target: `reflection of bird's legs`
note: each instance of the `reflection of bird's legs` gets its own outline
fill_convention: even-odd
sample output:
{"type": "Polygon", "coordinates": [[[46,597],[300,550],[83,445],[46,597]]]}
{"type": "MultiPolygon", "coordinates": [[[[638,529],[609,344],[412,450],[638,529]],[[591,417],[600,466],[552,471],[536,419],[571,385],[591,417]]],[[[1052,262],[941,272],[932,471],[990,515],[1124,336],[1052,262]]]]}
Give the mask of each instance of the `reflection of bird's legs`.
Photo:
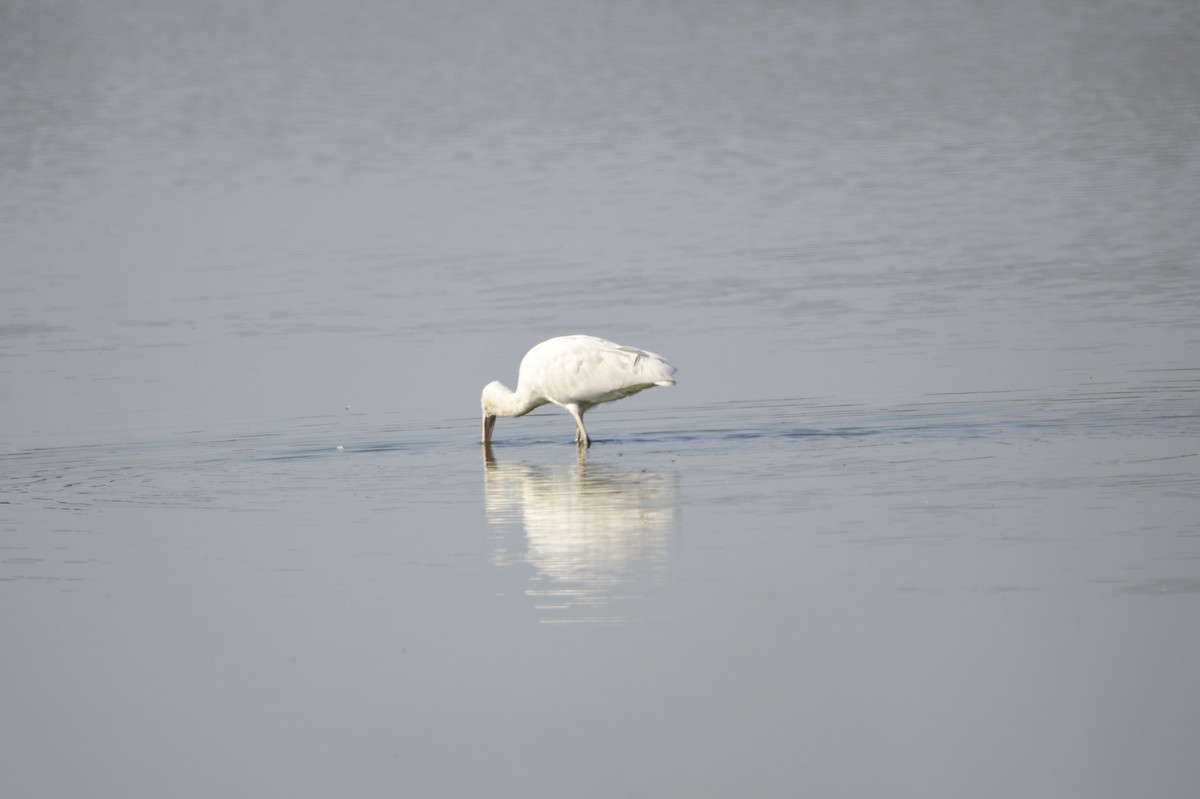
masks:
{"type": "Polygon", "coordinates": [[[590,447],[590,441],[583,423],[582,412],[577,405],[572,404],[564,406],[571,414],[577,424],[576,443],[582,447],[590,447]]]}

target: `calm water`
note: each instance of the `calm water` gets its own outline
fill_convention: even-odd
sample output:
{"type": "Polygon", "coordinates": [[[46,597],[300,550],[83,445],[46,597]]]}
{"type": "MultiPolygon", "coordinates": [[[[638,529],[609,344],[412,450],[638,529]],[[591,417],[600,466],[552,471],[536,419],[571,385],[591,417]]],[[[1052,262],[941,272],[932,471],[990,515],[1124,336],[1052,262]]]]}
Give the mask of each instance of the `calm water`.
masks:
{"type": "Polygon", "coordinates": [[[1185,0],[861,3],[247,2],[8,0],[0,8],[0,785],[5,797],[476,796],[1192,797],[1200,780],[1200,239],[1200,13],[1185,0]],[[478,391],[492,378],[513,382],[521,355],[543,337],[589,332],[666,354],[680,382],[592,412],[593,449],[578,454],[569,417],[558,409],[498,423],[494,448],[479,447],[478,391]]]}

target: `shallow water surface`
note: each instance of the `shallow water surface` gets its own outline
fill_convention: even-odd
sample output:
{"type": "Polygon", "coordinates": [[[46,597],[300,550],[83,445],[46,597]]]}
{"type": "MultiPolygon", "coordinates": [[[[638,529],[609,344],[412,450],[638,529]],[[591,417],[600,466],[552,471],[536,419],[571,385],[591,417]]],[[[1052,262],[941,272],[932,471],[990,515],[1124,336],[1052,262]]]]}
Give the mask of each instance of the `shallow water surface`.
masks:
{"type": "Polygon", "coordinates": [[[914,4],[506,3],[236,4],[125,0],[112,4],[8,2],[0,16],[0,468],[0,791],[6,796],[775,796],[1191,796],[1199,783],[1200,453],[1200,102],[1199,21],[1191,4],[931,0],[914,4]],[[590,450],[575,448],[571,418],[553,406],[497,424],[494,446],[480,446],[479,389],[493,378],[513,383],[522,353],[542,338],[582,331],[663,353],[679,368],[678,383],[589,412],[590,450]]]}
{"type": "Polygon", "coordinates": [[[1200,494],[1194,376],[1162,394],[942,398],[896,408],[845,407],[800,400],[596,413],[597,444],[584,454],[570,444],[571,420],[562,412],[509,422],[496,446],[480,452],[473,418],[441,429],[373,429],[353,415],[306,421],[272,436],[211,437],[10,453],[4,460],[8,503],[3,572],[11,668],[37,688],[7,700],[22,733],[12,744],[27,763],[51,743],[84,752],[89,778],[149,792],[195,761],[229,764],[203,781],[238,792],[285,776],[298,791],[410,779],[418,792],[474,793],[481,773],[552,793],[575,790],[584,775],[607,791],[693,789],[709,795],[806,783],[814,773],[832,787],[873,788],[855,765],[866,755],[882,769],[906,772],[913,792],[981,784],[1075,787],[1111,776],[1113,752],[1130,785],[1162,778],[1128,769],[1176,764],[1171,746],[1191,739],[1199,709],[1187,687],[1200,647],[1188,634],[1200,596],[1194,509],[1200,494]],[[128,777],[128,743],[105,732],[126,727],[160,764],[128,777]],[[438,771],[453,745],[473,753],[481,772],[438,771]],[[340,774],[339,767],[381,763],[392,776],[340,774]],[[997,753],[1025,764],[1019,781],[996,766],[997,753]],[[716,748],[722,759],[695,763],[693,753],[716,748]],[[625,762],[620,776],[595,763],[625,762]]]}

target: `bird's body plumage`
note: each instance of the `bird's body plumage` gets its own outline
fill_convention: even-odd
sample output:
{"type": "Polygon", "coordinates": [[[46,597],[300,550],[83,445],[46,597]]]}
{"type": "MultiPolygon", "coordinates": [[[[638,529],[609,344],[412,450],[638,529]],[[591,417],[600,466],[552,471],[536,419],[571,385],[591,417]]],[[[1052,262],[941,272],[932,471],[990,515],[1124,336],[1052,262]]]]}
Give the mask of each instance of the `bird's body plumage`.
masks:
{"type": "Polygon", "coordinates": [[[583,413],[598,404],[618,400],[654,386],[673,385],[676,369],[657,354],[587,335],[572,335],[553,338],[536,345],[525,356],[520,364],[517,388],[515,392],[497,381],[486,385],[480,400],[484,415],[484,443],[490,443],[492,428],[496,416],[521,416],[546,403],[553,403],[569,410],[577,424],[577,441],[582,447],[590,444],[582,419],[583,413]]]}

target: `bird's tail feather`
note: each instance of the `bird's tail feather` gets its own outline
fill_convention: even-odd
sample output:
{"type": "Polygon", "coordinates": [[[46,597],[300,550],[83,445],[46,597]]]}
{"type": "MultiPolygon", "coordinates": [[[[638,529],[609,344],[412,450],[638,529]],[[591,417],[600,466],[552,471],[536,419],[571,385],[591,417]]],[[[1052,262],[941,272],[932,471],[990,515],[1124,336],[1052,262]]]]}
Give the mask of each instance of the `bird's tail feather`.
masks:
{"type": "Polygon", "coordinates": [[[652,353],[643,353],[640,363],[642,372],[654,385],[663,386],[675,385],[676,381],[674,377],[677,369],[660,356],[652,353]]]}
{"type": "Polygon", "coordinates": [[[676,381],[673,376],[677,370],[661,356],[654,353],[630,347],[619,347],[624,351],[634,355],[632,367],[648,382],[658,386],[665,386],[674,385],[676,381]]]}

